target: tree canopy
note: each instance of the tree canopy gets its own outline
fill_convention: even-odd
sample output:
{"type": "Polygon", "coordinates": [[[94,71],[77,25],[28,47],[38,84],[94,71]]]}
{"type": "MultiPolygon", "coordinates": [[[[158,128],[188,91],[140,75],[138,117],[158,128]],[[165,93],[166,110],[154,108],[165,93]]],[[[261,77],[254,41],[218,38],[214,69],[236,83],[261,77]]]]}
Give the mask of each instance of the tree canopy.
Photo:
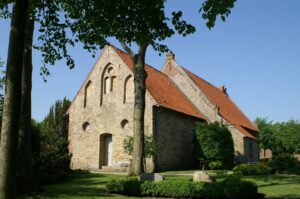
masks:
{"type": "Polygon", "coordinates": [[[256,118],[254,122],[258,126],[259,132],[259,138],[260,146],[264,149],[271,149],[274,155],[275,155],[279,153],[287,153],[291,154],[300,153],[300,125],[299,121],[294,120],[290,120],[286,122],[276,122],[270,121],[269,122],[267,118],[256,118]]]}

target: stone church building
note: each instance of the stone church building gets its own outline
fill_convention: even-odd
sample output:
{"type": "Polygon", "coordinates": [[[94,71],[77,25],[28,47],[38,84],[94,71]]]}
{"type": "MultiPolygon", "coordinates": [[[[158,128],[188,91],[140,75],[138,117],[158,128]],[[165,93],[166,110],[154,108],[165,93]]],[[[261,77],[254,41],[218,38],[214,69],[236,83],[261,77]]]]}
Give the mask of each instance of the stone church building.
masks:
{"type": "MultiPolygon", "coordinates": [[[[157,154],[152,158],[147,159],[146,166],[148,171],[155,171],[192,168],[194,162],[192,149],[196,121],[209,122],[219,121],[227,125],[233,137],[236,158],[236,162],[257,162],[259,155],[257,137],[257,129],[229,97],[224,86],[216,87],[176,63],[172,54],[169,54],[163,67],[160,71],[148,65],[144,66],[148,75],[146,82],[145,132],[152,136],[157,146],[157,154]]],[[[85,169],[89,170],[102,169],[120,171],[124,171],[129,165],[131,157],[124,152],[123,141],[127,136],[133,135],[133,119],[134,97],[133,72],[133,64],[129,55],[113,46],[106,46],[78,92],[67,112],[69,119],[69,149],[72,154],[71,169],[85,169]]]]}

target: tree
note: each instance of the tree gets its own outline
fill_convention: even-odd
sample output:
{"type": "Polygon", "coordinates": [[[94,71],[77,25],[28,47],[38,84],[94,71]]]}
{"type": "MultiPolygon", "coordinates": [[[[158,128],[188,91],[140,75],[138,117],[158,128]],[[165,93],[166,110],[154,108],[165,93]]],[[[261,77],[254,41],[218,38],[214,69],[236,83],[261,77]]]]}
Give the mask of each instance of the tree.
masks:
{"type": "Polygon", "coordinates": [[[271,121],[269,121],[265,118],[256,118],[255,123],[258,127],[260,133],[259,134],[259,138],[260,146],[264,149],[270,149],[275,156],[279,154],[285,153],[293,155],[294,154],[300,153],[300,146],[299,142],[300,138],[300,124],[299,122],[294,120],[290,120],[286,122],[278,122],[274,123],[271,121]]]}
{"type": "Polygon", "coordinates": [[[275,133],[273,126],[272,121],[268,122],[267,118],[256,118],[254,121],[259,130],[259,134],[258,135],[260,147],[265,150],[268,149],[272,149],[275,144],[276,140],[275,136],[274,132],[275,133]]]}
{"type": "MultiPolygon", "coordinates": [[[[147,75],[144,67],[147,48],[150,46],[160,53],[167,52],[168,48],[160,42],[172,36],[177,32],[184,37],[195,32],[195,28],[182,19],[182,11],[172,12],[171,19],[166,15],[164,7],[165,0],[149,0],[145,1],[139,0],[106,1],[64,0],[65,4],[65,8],[68,14],[68,18],[74,19],[68,22],[73,32],[84,43],[84,47],[91,51],[101,48],[108,43],[106,39],[109,37],[114,37],[119,41],[124,49],[131,57],[134,68],[134,84],[135,96],[134,111],[133,115],[134,121],[133,126],[134,132],[133,157],[131,175],[138,175],[143,172],[144,124],[145,98],[146,87],[145,82],[147,75]],[[138,47],[135,53],[131,47],[134,44],[138,47]]],[[[224,21],[234,4],[235,0],[223,0],[221,1],[207,0],[202,4],[201,10],[203,19],[207,20],[207,28],[213,28],[218,15],[224,21]]]]}
{"type": "Polygon", "coordinates": [[[28,193],[32,191],[34,183],[33,180],[32,175],[31,140],[31,100],[32,78],[32,68],[33,70],[32,61],[32,49],[34,26],[34,6],[33,1],[29,1],[29,7],[28,11],[29,13],[26,22],[25,37],[24,46],[25,44],[23,55],[22,76],[21,99],[20,121],[18,143],[18,149],[17,174],[16,172],[17,180],[18,193],[28,193]]]}
{"type": "Polygon", "coordinates": [[[67,119],[65,113],[70,105],[70,101],[65,98],[62,100],[57,100],[53,106],[50,109],[48,114],[45,118],[40,124],[40,149],[38,158],[39,162],[38,173],[41,183],[56,181],[66,176],[70,168],[70,155],[68,149],[67,131],[68,127],[67,119]]]}
{"type": "Polygon", "coordinates": [[[9,43],[7,60],[6,77],[6,91],[4,99],[3,114],[1,134],[0,157],[0,198],[15,198],[15,178],[14,178],[16,171],[16,160],[18,132],[20,114],[21,92],[21,86],[22,68],[24,47],[25,29],[26,20],[27,16],[28,2],[27,0],[16,0],[14,3],[11,22],[11,26],[9,43]]]}
{"type": "Polygon", "coordinates": [[[197,126],[195,135],[195,142],[194,146],[196,146],[194,149],[196,157],[202,159],[206,162],[211,169],[232,169],[234,165],[234,146],[232,136],[230,132],[226,126],[216,122],[214,123],[208,124],[201,122],[197,122],[197,126]]]}
{"type": "MultiPolygon", "coordinates": [[[[5,72],[4,70],[0,70],[0,76],[1,74],[0,79],[0,128],[2,125],[2,121],[3,111],[4,95],[5,79],[5,72]]],[[[4,65],[4,60],[3,62],[0,56],[0,67],[1,69],[4,65]]],[[[0,141],[1,139],[1,127],[0,129],[0,141]]]]}
{"type": "MultiPolygon", "coordinates": [[[[6,80],[6,87],[7,91],[5,96],[3,112],[3,121],[1,133],[0,170],[0,198],[9,197],[14,197],[16,155],[18,143],[18,136],[19,120],[21,123],[20,138],[20,149],[25,148],[25,152],[30,152],[29,145],[27,144],[30,140],[30,128],[31,102],[31,75],[32,66],[31,59],[32,38],[33,34],[34,20],[40,24],[39,32],[43,33],[39,37],[39,45],[35,47],[42,52],[44,65],[40,73],[45,76],[50,75],[46,65],[54,65],[56,60],[67,59],[67,64],[70,68],[74,67],[74,62],[68,53],[67,48],[68,45],[74,45],[74,41],[67,37],[66,31],[67,27],[60,18],[61,10],[60,2],[44,0],[39,1],[27,0],[17,0],[15,1],[0,1],[0,18],[6,18],[11,17],[12,23],[10,35],[9,49],[7,61],[6,80]],[[13,13],[9,13],[8,5],[13,3],[13,13]],[[27,15],[28,8],[30,11],[30,15],[27,15]],[[25,71],[26,72],[22,73],[22,65],[25,71]],[[21,96],[25,98],[21,102],[21,96]],[[20,113],[23,113],[20,121],[20,113]],[[23,83],[21,87],[21,78],[23,83]],[[47,31],[44,30],[47,26],[47,31]],[[27,35],[25,38],[25,31],[27,35]]],[[[24,163],[29,164],[30,154],[23,153],[20,164],[24,163]]],[[[30,166],[24,167],[20,166],[22,175],[31,172],[24,170],[30,166]]]]}

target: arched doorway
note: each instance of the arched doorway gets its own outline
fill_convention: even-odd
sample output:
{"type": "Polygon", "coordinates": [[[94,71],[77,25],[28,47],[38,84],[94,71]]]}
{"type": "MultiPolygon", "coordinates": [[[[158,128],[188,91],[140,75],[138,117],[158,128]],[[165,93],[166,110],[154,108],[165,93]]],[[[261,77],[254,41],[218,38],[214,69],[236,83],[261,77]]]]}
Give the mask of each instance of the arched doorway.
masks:
{"type": "Polygon", "coordinates": [[[112,135],[107,133],[105,134],[101,134],[100,137],[100,154],[99,161],[100,159],[99,166],[101,170],[102,166],[111,166],[112,164],[112,149],[113,151],[112,144],[112,135]]]}

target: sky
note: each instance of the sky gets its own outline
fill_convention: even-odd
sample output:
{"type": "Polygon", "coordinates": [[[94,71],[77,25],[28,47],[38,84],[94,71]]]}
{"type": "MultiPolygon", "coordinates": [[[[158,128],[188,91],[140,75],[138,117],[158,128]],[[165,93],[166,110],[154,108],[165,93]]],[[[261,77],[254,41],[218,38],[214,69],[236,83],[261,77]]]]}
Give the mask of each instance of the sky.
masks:
{"type": "MultiPolygon", "coordinates": [[[[202,2],[198,0],[167,0],[166,5],[166,12],[170,14],[172,10],[182,10],[184,14],[184,19],[195,26],[197,30],[193,35],[184,38],[177,35],[163,42],[174,52],[177,63],[178,63],[209,82],[216,86],[226,85],[229,96],[252,121],[257,117],[265,117],[273,121],[286,121],[290,119],[300,120],[300,29],[300,0],[237,0],[230,16],[225,22],[218,21],[212,30],[207,29],[203,20],[198,12],[202,2]]],[[[75,61],[76,67],[70,70],[63,61],[50,67],[51,76],[44,82],[39,72],[42,59],[38,51],[33,51],[33,64],[32,117],[40,122],[47,114],[51,105],[57,100],[66,97],[72,100],[89,72],[93,66],[100,51],[95,58],[82,48],[82,44],[77,44],[76,47],[68,49],[75,61]]],[[[7,56],[10,21],[0,19],[0,57],[5,61],[7,56]]],[[[166,58],[166,55],[159,56],[153,49],[147,48],[146,63],[160,70],[166,58]]],[[[119,43],[112,38],[110,42],[114,45],[120,47],[119,43]]],[[[37,38],[39,33],[35,30],[34,43],[38,42],[37,38]]]]}

